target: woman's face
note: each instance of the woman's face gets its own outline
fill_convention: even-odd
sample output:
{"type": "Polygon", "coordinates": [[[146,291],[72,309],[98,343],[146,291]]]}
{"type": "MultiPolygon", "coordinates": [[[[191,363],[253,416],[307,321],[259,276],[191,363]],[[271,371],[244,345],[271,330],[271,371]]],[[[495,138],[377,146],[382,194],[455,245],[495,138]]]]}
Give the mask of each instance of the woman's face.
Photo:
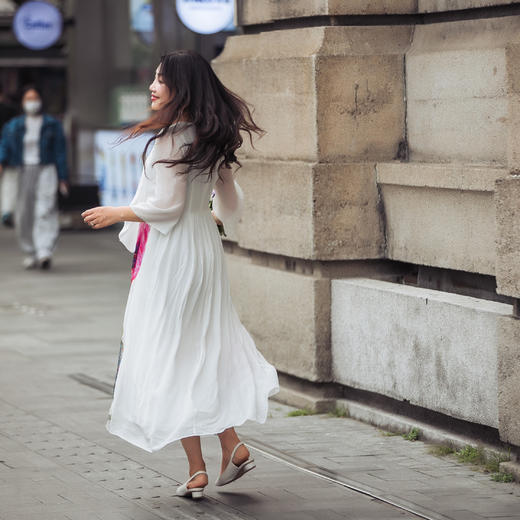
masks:
{"type": "Polygon", "coordinates": [[[151,94],[151,110],[159,110],[170,98],[171,93],[168,87],[163,81],[164,78],[160,72],[161,65],[159,65],[155,72],[155,76],[154,80],[149,87],[151,94]]]}
{"type": "Polygon", "coordinates": [[[31,89],[27,91],[23,97],[22,102],[29,101],[41,101],[40,97],[37,91],[35,90],[31,89]]]}
{"type": "Polygon", "coordinates": [[[25,112],[31,114],[37,114],[41,107],[42,102],[40,96],[36,90],[30,89],[24,95],[22,99],[22,105],[25,112]]]}

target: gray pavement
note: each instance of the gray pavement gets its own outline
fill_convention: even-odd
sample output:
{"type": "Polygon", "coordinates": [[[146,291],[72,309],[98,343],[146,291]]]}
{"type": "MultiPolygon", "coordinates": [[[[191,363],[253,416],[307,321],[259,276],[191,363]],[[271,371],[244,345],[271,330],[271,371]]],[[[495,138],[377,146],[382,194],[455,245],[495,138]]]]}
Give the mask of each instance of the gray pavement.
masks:
{"type": "Polygon", "coordinates": [[[373,519],[422,518],[472,520],[487,518],[520,519],[520,485],[490,481],[490,477],[452,459],[430,455],[427,443],[406,441],[400,436],[386,436],[377,428],[351,419],[321,415],[286,417],[291,408],[271,400],[269,420],[263,425],[249,422],[236,428],[240,436],[251,447],[258,468],[241,479],[222,488],[213,486],[220,464],[218,439],[213,435],[202,439],[210,481],[205,498],[197,502],[174,496],[175,487],[188,477],[185,456],[179,441],[151,455],[106,432],[105,424],[117,359],[123,314],[129,285],[130,256],[118,242],[114,231],[62,233],[51,272],[25,271],[11,230],[0,230],[0,520],[53,520],[252,519],[373,519]]]}

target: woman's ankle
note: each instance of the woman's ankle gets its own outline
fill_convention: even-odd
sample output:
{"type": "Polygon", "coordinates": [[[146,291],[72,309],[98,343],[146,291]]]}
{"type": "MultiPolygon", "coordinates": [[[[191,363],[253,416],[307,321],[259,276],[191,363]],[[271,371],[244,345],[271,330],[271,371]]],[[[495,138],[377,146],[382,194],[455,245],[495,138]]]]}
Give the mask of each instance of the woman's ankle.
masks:
{"type": "Polygon", "coordinates": [[[198,471],[206,471],[206,467],[205,462],[204,464],[192,465],[189,466],[189,474],[192,475],[198,471]]]}

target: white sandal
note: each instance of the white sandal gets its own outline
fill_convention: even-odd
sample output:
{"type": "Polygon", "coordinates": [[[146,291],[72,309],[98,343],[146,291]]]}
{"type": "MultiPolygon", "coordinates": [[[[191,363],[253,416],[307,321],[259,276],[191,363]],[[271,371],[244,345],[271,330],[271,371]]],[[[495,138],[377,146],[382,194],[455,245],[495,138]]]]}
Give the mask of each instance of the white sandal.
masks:
{"type": "Polygon", "coordinates": [[[240,442],[234,447],[228,464],[222,473],[215,482],[215,486],[222,486],[231,482],[237,479],[249,471],[256,467],[256,465],[253,458],[249,458],[238,466],[233,462],[233,458],[235,453],[237,449],[240,445],[246,445],[242,442],[240,442]]]}
{"type": "Polygon", "coordinates": [[[207,472],[203,470],[199,470],[192,475],[185,483],[177,487],[176,494],[178,496],[186,496],[191,494],[191,498],[202,498],[203,494],[204,487],[197,487],[187,488],[187,484],[196,476],[203,473],[207,475],[207,472]]]}

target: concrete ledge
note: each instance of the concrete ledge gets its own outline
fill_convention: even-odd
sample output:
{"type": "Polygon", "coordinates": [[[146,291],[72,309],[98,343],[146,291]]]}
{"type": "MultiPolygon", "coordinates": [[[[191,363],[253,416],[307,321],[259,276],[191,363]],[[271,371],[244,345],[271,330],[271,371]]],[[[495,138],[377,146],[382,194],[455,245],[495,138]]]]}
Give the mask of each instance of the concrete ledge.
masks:
{"type": "Polygon", "coordinates": [[[478,167],[461,164],[402,163],[397,161],[376,164],[377,180],[381,192],[386,222],[386,256],[391,259],[431,266],[491,275],[495,274],[496,255],[495,240],[496,236],[494,190],[496,181],[509,175],[505,168],[478,167]]]}
{"type": "Polygon", "coordinates": [[[382,162],[376,164],[377,182],[381,185],[396,185],[414,187],[493,192],[495,191],[495,182],[499,179],[507,177],[509,173],[508,169],[504,168],[480,167],[466,164],[448,163],[424,163],[395,161],[393,162],[382,162]]]}
{"type": "Polygon", "coordinates": [[[331,301],[332,373],[334,381],[351,387],[374,392],[442,413],[463,420],[498,428],[497,347],[499,332],[499,317],[511,314],[512,306],[471,297],[368,279],[348,279],[331,281],[331,301]]]}
{"type": "Polygon", "coordinates": [[[413,428],[420,429],[419,440],[434,444],[450,446],[454,449],[460,449],[466,446],[483,447],[487,455],[511,456],[511,461],[506,463],[508,467],[502,470],[513,473],[518,467],[519,459],[515,451],[481,440],[477,437],[454,432],[402,413],[393,413],[373,404],[368,404],[352,399],[335,397],[341,390],[333,385],[323,384],[319,385],[309,382],[296,380],[290,376],[279,372],[280,386],[280,392],[271,398],[274,401],[302,409],[307,408],[318,414],[332,412],[337,408],[345,408],[348,417],[374,426],[383,430],[400,434],[406,434],[413,428]],[[512,465],[510,470],[508,465],[512,465]]]}
{"type": "Polygon", "coordinates": [[[451,446],[455,449],[459,449],[468,445],[473,446],[482,446],[488,454],[495,454],[508,455],[508,452],[486,443],[476,442],[474,438],[462,435],[455,434],[423,422],[395,414],[390,413],[353,401],[346,399],[337,399],[336,404],[345,408],[348,412],[349,417],[375,426],[385,430],[402,434],[407,433],[414,427],[420,429],[419,440],[432,443],[451,446]]]}
{"type": "Polygon", "coordinates": [[[475,447],[479,446],[484,448],[487,455],[511,455],[512,461],[505,463],[504,470],[501,463],[501,471],[506,471],[518,476],[516,480],[520,481],[519,465],[515,453],[500,448],[495,445],[476,440],[475,437],[454,433],[417,419],[383,410],[375,406],[368,405],[349,399],[329,396],[326,388],[315,388],[311,383],[301,388],[282,373],[279,373],[280,381],[280,392],[271,398],[274,401],[293,406],[302,409],[307,408],[318,414],[332,412],[338,407],[342,407],[346,410],[348,417],[374,426],[383,430],[400,434],[406,434],[413,428],[420,429],[419,440],[433,444],[446,445],[458,450],[469,445],[475,447]]]}
{"type": "Polygon", "coordinates": [[[326,413],[335,409],[336,401],[334,398],[328,398],[321,396],[314,395],[299,391],[285,386],[281,383],[279,392],[272,397],[272,399],[278,402],[296,407],[300,409],[309,409],[317,413],[326,413]]]}

